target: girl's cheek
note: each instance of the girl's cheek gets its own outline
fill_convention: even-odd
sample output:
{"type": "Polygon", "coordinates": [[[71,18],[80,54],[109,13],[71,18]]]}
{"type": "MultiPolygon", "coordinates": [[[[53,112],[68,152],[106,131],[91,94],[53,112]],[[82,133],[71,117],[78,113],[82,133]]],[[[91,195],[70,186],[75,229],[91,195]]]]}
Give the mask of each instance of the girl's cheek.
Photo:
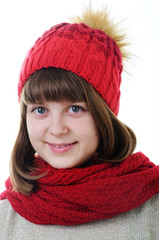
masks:
{"type": "Polygon", "coordinates": [[[40,127],[38,123],[37,122],[37,121],[32,120],[34,119],[28,118],[27,121],[27,127],[28,133],[30,136],[39,135],[42,129],[40,131],[40,127]]]}

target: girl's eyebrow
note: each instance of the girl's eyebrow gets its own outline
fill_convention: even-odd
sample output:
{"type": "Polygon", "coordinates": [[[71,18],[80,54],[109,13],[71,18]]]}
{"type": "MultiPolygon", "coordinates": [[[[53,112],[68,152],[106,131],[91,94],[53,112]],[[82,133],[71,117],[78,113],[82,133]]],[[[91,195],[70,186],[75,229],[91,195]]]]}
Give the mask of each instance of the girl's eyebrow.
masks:
{"type": "Polygon", "coordinates": [[[73,104],[77,105],[80,104],[78,105],[82,104],[87,106],[88,108],[88,106],[87,102],[83,101],[69,101],[65,100],[67,101],[46,101],[42,102],[30,103],[26,103],[26,106],[31,106],[35,105],[36,106],[41,105],[45,106],[49,103],[51,102],[55,102],[60,103],[66,105],[75,105],[73,104]]]}
{"type": "Polygon", "coordinates": [[[27,105],[43,105],[47,103],[45,102],[31,102],[29,103],[25,104],[27,105]]]}

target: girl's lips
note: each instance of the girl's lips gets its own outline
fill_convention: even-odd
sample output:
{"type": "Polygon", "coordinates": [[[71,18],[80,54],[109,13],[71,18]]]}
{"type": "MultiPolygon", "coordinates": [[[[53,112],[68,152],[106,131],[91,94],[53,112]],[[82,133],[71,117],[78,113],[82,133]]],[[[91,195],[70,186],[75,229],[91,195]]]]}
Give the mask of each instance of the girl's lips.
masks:
{"type": "Polygon", "coordinates": [[[49,147],[53,152],[58,153],[63,153],[68,151],[73,148],[73,146],[78,142],[75,142],[70,144],[63,143],[65,144],[53,144],[47,143],[49,147]]]}

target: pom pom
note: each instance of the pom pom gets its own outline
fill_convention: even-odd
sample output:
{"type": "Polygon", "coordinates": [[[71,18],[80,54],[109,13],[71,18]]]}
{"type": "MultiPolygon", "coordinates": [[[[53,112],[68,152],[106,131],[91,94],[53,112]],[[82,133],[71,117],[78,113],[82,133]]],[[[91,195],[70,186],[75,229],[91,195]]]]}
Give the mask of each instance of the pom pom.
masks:
{"type": "Polygon", "coordinates": [[[109,36],[115,41],[119,48],[121,52],[122,56],[124,60],[129,58],[130,53],[126,50],[126,48],[129,44],[130,43],[126,42],[126,35],[124,32],[123,34],[121,30],[119,30],[120,21],[119,23],[114,23],[110,18],[110,16],[106,7],[105,7],[101,10],[93,10],[91,4],[89,7],[83,10],[81,18],[80,16],[76,16],[71,18],[70,19],[72,23],[85,23],[85,24],[93,29],[97,29],[101,30],[106,33],[105,34],[109,36]]]}

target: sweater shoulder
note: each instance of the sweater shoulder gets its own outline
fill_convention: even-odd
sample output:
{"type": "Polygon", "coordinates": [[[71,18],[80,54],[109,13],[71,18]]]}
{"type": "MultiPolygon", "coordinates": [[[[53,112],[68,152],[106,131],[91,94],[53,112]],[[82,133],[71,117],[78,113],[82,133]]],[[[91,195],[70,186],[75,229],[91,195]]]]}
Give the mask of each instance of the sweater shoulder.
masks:
{"type": "MultiPolygon", "coordinates": [[[[7,221],[6,220],[7,215],[10,205],[9,201],[7,200],[0,200],[0,224],[3,224],[3,222],[7,221]]],[[[0,226],[1,228],[1,225],[0,226]]]]}
{"type": "Polygon", "coordinates": [[[152,229],[154,230],[155,236],[156,238],[154,239],[159,239],[159,193],[155,195],[151,198],[150,202],[151,200],[151,205],[153,213],[151,216],[152,217],[151,222],[153,222],[152,229]]]}
{"type": "Polygon", "coordinates": [[[1,237],[4,230],[5,224],[7,220],[8,212],[9,212],[10,204],[8,200],[0,200],[0,233],[1,237]]]}

